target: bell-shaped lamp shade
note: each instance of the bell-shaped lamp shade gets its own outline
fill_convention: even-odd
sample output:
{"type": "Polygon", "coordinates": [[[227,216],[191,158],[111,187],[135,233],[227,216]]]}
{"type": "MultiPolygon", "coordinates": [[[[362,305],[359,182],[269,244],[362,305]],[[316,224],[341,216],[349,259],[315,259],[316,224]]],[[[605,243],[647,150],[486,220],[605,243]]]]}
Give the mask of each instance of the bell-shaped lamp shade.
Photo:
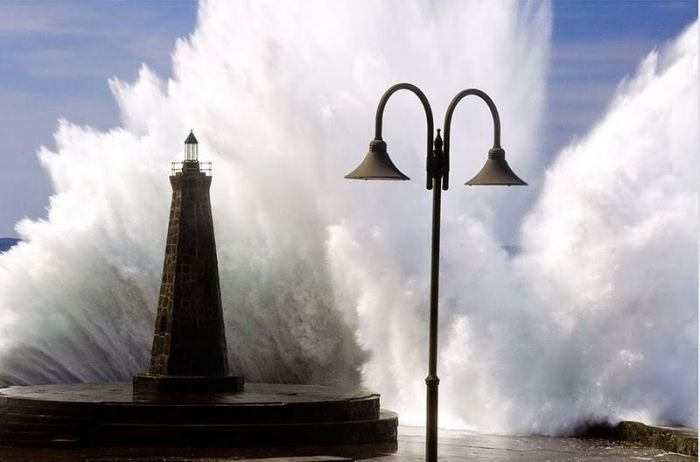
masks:
{"type": "Polygon", "coordinates": [[[359,166],[344,177],[347,179],[381,180],[409,180],[409,177],[402,173],[394,164],[387,153],[386,144],[382,139],[374,139],[369,146],[369,151],[359,166]]]}
{"type": "Polygon", "coordinates": [[[480,171],[471,179],[464,184],[469,185],[505,185],[509,186],[514,185],[526,185],[528,184],[517,176],[510,167],[505,159],[505,151],[499,147],[493,147],[489,152],[487,161],[480,171]]]}

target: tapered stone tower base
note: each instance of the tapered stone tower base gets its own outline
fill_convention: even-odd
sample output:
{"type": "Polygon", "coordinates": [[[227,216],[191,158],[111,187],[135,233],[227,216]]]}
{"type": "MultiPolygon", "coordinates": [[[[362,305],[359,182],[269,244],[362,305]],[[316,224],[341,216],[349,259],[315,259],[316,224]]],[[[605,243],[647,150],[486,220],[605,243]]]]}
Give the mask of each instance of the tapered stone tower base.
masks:
{"type": "Polygon", "coordinates": [[[129,382],[108,384],[79,384],[12,387],[0,390],[0,445],[63,446],[205,446],[248,447],[343,445],[396,442],[398,421],[395,413],[379,409],[379,395],[363,389],[344,389],[315,385],[270,384],[249,383],[245,392],[180,392],[155,394],[145,397],[133,396],[129,382]]]}

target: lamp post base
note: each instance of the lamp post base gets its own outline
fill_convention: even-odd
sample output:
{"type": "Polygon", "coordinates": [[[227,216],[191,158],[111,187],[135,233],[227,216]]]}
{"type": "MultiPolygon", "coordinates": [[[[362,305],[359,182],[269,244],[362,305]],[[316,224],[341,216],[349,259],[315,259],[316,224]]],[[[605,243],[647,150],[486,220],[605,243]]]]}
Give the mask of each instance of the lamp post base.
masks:
{"type": "Polygon", "coordinates": [[[438,377],[434,376],[429,376],[424,380],[426,381],[427,391],[426,446],[426,462],[437,462],[438,457],[438,386],[440,381],[438,377]]]}

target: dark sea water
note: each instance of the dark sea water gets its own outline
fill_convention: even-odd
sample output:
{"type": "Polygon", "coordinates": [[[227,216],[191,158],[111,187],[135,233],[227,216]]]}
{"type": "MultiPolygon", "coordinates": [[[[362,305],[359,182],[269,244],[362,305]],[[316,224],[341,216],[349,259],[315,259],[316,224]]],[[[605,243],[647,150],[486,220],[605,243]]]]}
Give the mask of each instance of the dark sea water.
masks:
{"type": "Polygon", "coordinates": [[[4,252],[20,242],[20,240],[15,238],[0,238],[0,253],[4,252]]]}

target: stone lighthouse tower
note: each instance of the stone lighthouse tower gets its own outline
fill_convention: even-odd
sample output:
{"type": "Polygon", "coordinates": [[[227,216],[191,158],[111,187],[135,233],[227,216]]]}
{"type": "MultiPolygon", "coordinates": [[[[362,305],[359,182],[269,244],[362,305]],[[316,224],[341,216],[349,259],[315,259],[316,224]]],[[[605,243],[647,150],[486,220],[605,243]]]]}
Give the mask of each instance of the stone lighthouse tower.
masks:
{"type": "Polygon", "coordinates": [[[175,164],[170,179],[172,195],[162,276],[149,372],[134,376],[134,393],[156,393],[174,391],[243,391],[243,377],[229,375],[227,351],[220,292],[217,257],[209,190],[212,181],[210,164],[200,163],[198,157],[198,141],[191,131],[185,142],[184,162],[175,164]]]}

